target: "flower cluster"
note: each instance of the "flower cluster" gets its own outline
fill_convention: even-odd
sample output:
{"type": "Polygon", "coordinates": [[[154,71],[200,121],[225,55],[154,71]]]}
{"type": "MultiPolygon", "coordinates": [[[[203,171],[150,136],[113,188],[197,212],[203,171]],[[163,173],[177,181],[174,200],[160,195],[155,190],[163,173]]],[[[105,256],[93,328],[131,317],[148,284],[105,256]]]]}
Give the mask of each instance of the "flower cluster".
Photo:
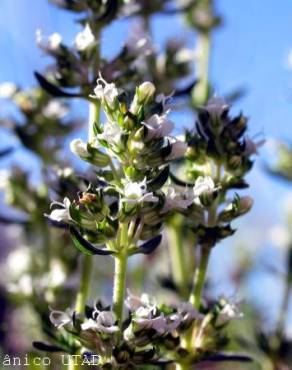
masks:
{"type": "MultiPolygon", "coordinates": [[[[36,41],[41,50],[53,58],[54,62],[44,76],[37,72],[36,77],[43,89],[53,96],[70,98],[81,97],[88,100],[88,95],[92,90],[99,70],[107,80],[115,80],[116,85],[126,91],[132,92],[140,81],[147,79],[155,84],[164,94],[173,94],[179,97],[186,97],[194,85],[194,80],[186,87],[184,82],[192,71],[191,65],[193,54],[191,50],[185,47],[184,42],[171,39],[167,41],[165,50],[158,51],[152,43],[148,30],[138,24],[134,25],[129,37],[125,42],[123,47],[114,58],[107,60],[99,56],[100,47],[99,42],[100,34],[104,26],[103,21],[107,23],[119,15],[123,17],[138,15],[140,11],[129,12],[125,9],[133,6],[136,10],[141,9],[145,10],[146,5],[138,2],[129,2],[107,1],[97,4],[93,1],[85,1],[75,2],[58,0],[54,2],[59,6],[74,11],[86,14],[82,22],[83,28],[76,36],[73,45],[69,46],[65,44],[60,34],[54,33],[48,37],[44,37],[41,30],[36,31],[36,41]]],[[[147,3],[147,14],[141,14],[142,17],[147,17],[160,8],[155,5],[151,11],[147,3]]]]}
{"type": "Polygon", "coordinates": [[[173,180],[178,184],[190,187],[190,182],[197,184],[200,179],[204,179],[202,185],[205,190],[200,198],[205,210],[209,216],[194,219],[195,223],[194,230],[198,237],[198,243],[213,246],[220,240],[234,233],[230,226],[231,221],[249,211],[252,206],[252,199],[247,196],[239,196],[236,192],[232,200],[227,198],[227,192],[231,189],[243,189],[249,187],[244,178],[245,174],[250,170],[253,164],[252,158],[264,141],[255,142],[245,135],[247,128],[247,119],[241,114],[233,118],[229,114],[229,106],[222,100],[218,98],[211,98],[207,105],[199,110],[197,123],[194,131],[186,131],[186,140],[188,144],[188,149],[185,156],[186,162],[183,166],[182,171],[185,175],[186,182],[182,181],[173,175],[173,180]],[[214,215],[214,209],[218,210],[214,215]],[[209,214],[213,211],[213,217],[209,214]]]}
{"type": "Polygon", "coordinates": [[[56,207],[51,213],[50,218],[55,221],[69,222],[79,229],[85,238],[96,244],[106,244],[111,252],[116,251],[115,239],[121,223],[129,223],[132,243],[129,253],[138,252],[137,245],[138,240],[146,240],[156,237],[160,232],[163,220],[172,209],[186,208],[195,200],[195,192],[176,192],[174,188],[168,187],[163,192],[162,188],[168,179],[170,163],[184,156],[187,147],[185,143],[170,135],[173,128],[173,124],[168,117],[169,112],[164,110],[164,104],[155,102],[155,86],[148,81],[138,87],[135,95],[129,105],[113,83],[109,84],[100,77],[92,97],[102,103],[106,116],[107,121],[104,125],[94,124],[94,137],[90,142],[86,143],[79,139],[72,140],[71,150],[82,159],[97,167],[96,171],[99,181],[99,186],[89,186],[87,190],[80,193],[78,199],[73,200],[65,199],[61,207],[55,203],[56,207]]]}
{"type": "Polygon", "coordinates": [[[78,314],[72,310],[67,310],[66,312],[51,310],[50,319],[54,326],[63,333],[52,347],[39,342],[35,344],[37,348],[45,350],[60,351],[72,353],[81,353],[89,359],[98,355],[100,369],[138,369],[140,365],[159,365],[176,361],[182,361],[188,363],[199,363],[213,358],[222,356],[218,351],[223,344],[228,340],[224,329],[230,321],[242,317],[236,304],[223,299],[215,303],[203,314],[196,311],[190,303],[182,303],[174,305],[157,304],[154,299],[145,294],[140,297],[129,294],[125,303],[129,311],[129,317],[122,323],[122,330],[118,325],[117,317],[110,307],[104,307],[100,301],[92,306],[87,306],[84,313],[78,314]],[[187,333],[191,330],[191,348],[196,348],[198,353],[195,359],[191,353],[181,347],[181,337],[183,333],[187,333]]]}

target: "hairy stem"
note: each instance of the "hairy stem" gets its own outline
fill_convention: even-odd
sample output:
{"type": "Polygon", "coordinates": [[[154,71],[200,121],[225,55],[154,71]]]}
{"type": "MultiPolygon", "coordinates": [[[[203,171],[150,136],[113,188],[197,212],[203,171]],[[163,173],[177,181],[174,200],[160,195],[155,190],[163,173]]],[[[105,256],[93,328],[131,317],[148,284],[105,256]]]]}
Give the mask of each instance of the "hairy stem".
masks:
{"type": "Polygon", "coordinates": [[[115,313],[120,327],[121,327],[123,316],[123,311],[124,301],[126,282],[127,260],[127,256],[123,253],[116,257],[115,258],[115,266],[114,281],[113,304],[113,309],[115,313]]]}
{"type": "MultiPolygon", "coordinates": [[[[82,265],[82,267],[80,285],[78,293],[77,293],[75,309],[76,313],[84,313],[86,304],[90,291],[90,281],[93,264],[93,261],[92,256],[86,255],[83,256],[82,265]]],[[[79,370],[80,366],[77,361],[71,358],[70,359],[68,365],[68,370],[79,370]]]]}
{"type": "Polygon", "coordinates": [[[88,298],[90,290],[90,281],[93,263],[92,258],[93,257],[85,255],[83,258],[82,265],[81,278],[79,291],[77,295],[76,304],[76,308],[75,308],[77,313],[83,313],[85,308],[86,302],[88,298]]]}
{"type": "Polygon", "coordinates": [[[183,248],[183,232],[182,228],[183,218],[179,215],[175,215],[169,224],[168,230],[169,234],[169,241],[170,255],[172,271],[173,278],[176,285],[182,298],[187,298],[188,292],[188,272],[186,264],[185,256],[183,248]]]}
{"type": "Polygon", "coordinates": [[[115,313],[120,327],[122,326],[123,312],[124,300],[126,284],[127,261],[128,255],[127,257],[128,237],[128,224],[124,223],[126,224],[121,224],[120,230],[119,241],[119,248],[120,250],[118,254],[115,258],[114,286],[113,291],[113,309],[115,313]]]}
{"type": "MultiPolygon", "coordinates": [[[[76,313],[80,313],[84,312],[86,302],[88,298],[90,287],[90,282],[91,274],[93,266],[92,260],[92,256],[85,255],[81,257],[83,257],[81,270],[81,278],[79,290],[77,294],[76,305],[76,313]]],[[[89,108],[89,112],[88,135],[88,142],[92,142],[94,138],[94,133],[93,126],[95,122],[99,122],[100,116],[100,105],[99,101],[94,103],[90,103],[89,108]]]]}
{"type": "Polygon", "coordinates": [[[202,293],[206,277],[206,274],[210,255],[211,249],[208,245],[204,245],[202,246],[200,263],[195,272],[194,279],[194,288],[190,296],[190,301],[195,307],[195,308],[199,310],[201,302],[202,293]]]}

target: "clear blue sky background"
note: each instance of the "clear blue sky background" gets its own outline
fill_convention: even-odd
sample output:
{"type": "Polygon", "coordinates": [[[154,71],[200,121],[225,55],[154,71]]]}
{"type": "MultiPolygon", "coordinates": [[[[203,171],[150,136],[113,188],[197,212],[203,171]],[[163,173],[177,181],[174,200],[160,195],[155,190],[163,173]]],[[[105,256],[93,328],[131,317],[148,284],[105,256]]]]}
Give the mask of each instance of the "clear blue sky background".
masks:
{"type": "MultiPolygon", "coordinates": [[[[292,140],[292,71],[288,69],[286,61],[289,50],[292,49],[292,2],[288,0],[277,1],[271,0],[218,0],[217,4],[218,12],[224,17],[224,25],[214,35],[214,44],[211,69],[211,77],[218,95],[228,93],[234,88],[242,86],[247,89],[247,94],[235,105],[234,110],[243,110],[250,118],[250,134],[264,133],[267,139],[271,137],[292,140]]],[[[41,27],[46,35],[56,31],[60,32],[69,43],[73,39],[77,29],[72,25],[74,17],[68,13],[56,9],[45,0],[1,0],[0,9],[0,82],[10,80],[27,87],[34,84],[33,71],[47,65],[48,61],[35,46],[34,41],[36,28],[41,27]]],[[[291,189],[286,184],[277,183],[266,176],[261,169],[263,158],[260,157],[255,172],[249,177],[252,187],[250,191],[256,199],[254,210],[243,222],[246,231],[240,235],[243,243],[248,236],[249,244],[256,245],[258,238],[262,238],[270,227],[281,220],[283,201],[291,189]]],[[[117,22],[104,33],[103,49],[104,55],[111,55],[118,51],[128,33],[126,22],[117,22]]],[[[157,17],[152,24],[157,43],[169,36],[181,36],[182,22],[169,17],[157,17]]],[[[254,294],[265,288],[280,291],[267,275],[259,279],[253,279],[252,286],[254,294]]],[[[221,251],[215,252],[221,255],[223,272],[232,266],[232,253],[226,253],[221,251]]],[[[260,259],[282,257],[265,244],[265,248],[269,253],[257,252],[260,259]]],[[[192,35],[185,34],[191,45],[194,40],[192,35]]],[[[5,105],[0,105],[0,116],[5,110],[5,105]]],[[[182,119],[182,125],[189,125],[186,117],[182,119]]],[[[268,303],[270,297],[264,296],[262,301],[268,303]]],[[[12,158],[15,162],[20,159],[19,155],[12,158]]],[[[233,246],[225,247],[229,252],[233,246]]],[[[28,155],[21,153],[21,158],[28,155]]],[[[1,146],[5,144],[2,139],[1,146]]]]}

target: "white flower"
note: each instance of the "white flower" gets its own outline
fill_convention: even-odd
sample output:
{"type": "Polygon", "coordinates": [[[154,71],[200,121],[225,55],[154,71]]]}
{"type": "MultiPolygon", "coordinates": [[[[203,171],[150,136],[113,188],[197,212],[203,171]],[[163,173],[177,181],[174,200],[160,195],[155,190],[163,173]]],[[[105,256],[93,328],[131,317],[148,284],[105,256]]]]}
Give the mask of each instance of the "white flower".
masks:
{"type": "Polygon", "coordinates": [[[170,138],[171,148],[171,152],[165,159],[169,161],[172,160],[178,159],[183,157],[187,149],[187,143],[185,143],[181,141],[176,138],[170,138]]]}
{"type": "MultiPolygon", "coordinates": [[[[166,316],[162,313],[157,316],[157,310],[158,312],[156,301],[152,298],[151,298],[146,294],[142,294],[142,297],[135,296],[128,292],[128,296],[125,303],[132,313],[133,317],[132,322],[139,326],[140,329],[152,329],[156,331],[161,334],[168,332],[172,332],[178,328],[182,321],[182,316],[178,313],[171,314],[166,316]]],[[[130,339],[132,336],[132,325],[124,332],[125,339],[130,339]]]]}
{"type": "Polygon", "coordinates": [[[10,98],[16,93],[18,89],[17,86],[13,83],[9,82],[5,82],[0,84],[0,98],[10,98]]]}
{"type": "Polygon", "coordinates": [[[102,103],[107,105],[109,108],[113,109],[115,105],[116,100],[119,94],[117,89],[114,83],[108,83],[100,76],[97,80],[97,85],[94,90],[95,95],[90,96],[96,98],[102,101],[102,103]]]}
{"type": "Polygon", "coordinates": [[[131,312],[132,311],[137,311],[140,307],[146,308],[148,309],[148,313],[151,312],[156,309],[156,301],[144,292],[140,297],[138,296],[133,295],[130,291],[128,291],[128,295],[126,299],[125,304],[131,312]]]}
{"type": "Polygon", "coordinates": [[[243,314],[240,310],[240,302],[230,301],[227,300],[223,298],[222,301],[224,305],[219,314],[217,318],[216,323],[218,325],[224,325],[228,323],[230,321],[234,319],[239,319],[243,318],[243,314]]]}
{"type": "Polygon", "coordinates": [[[162,313],[158,316],[155,316],[157,312],[157,308],[156,305],[150,305],[146,306],[140,306],[134,313],[133,322],[137,323],[141,329],[153,329],[159,333],[162,334],[166,332],[171,332],[175,330],[181,323],[182,319],[181,315],[177,314],[173,314],[166,316],[162,313]]]}
{"type": "Polygon", "coordinates": [[[33,292],[33,283],[32,278],[29,274],[25,274],[21,276],[17,283],[9,283],[7,286],[8,291],[15,294],[21,294],[28,297],[29,296],[31,296],[33,292]]]}
{"type": "Polygon", "coordinates": [[[30,251],[29,247],[25,246],[22,246],[14,250],[9,254],[6,262],[8,269],[8,271],[12,273],[15,277],[19,277],[25,273],[26,272],[27,272],[30,266],[31,258],[30,251]]]}
{"type": "Polygon", "coordinates": [[[210,176],[206,176],[206,177],[201,176],[199,177],[198,177],[195,183],[194,191],[194,195],[195,197],[199,197],[203,194],[207,194],[212,193],[215,189],[215,185],[213,180],[210,176]]]}
{"type": "Polygon", "coordinates": [[[68,106],[56,99],[52,99],[54,100],[49,101],[47,105],[43,108],[42,112],[45,117],[53,119],[60,119],[64,117],[68,112],[68,106]]]}
{"type": "Polygon", "coordinates": [[[182,322],[182,317],[179,313],[175,313],[166,317],[167,321],[167,328],[166,328],[168,332],[172,332],[177,329],[182,322]]]}
{"type": "Polygon", "coordinates": [[[135,204],[145,202],[158,202],[159,198],[155,196],[154,196],[152,192],[147,192],[146,178],[141,182],[133,182],[126,180],[124,186],[124,201],[131,204],[135,204]]]}
{"type": "Polygon", "coordinates": [[[164,111],[166,111],[168,107],[169,108],[170,108],[170,104],[167,104],[169,100],[171,100],[175,92],[174,91],[168,95],[166,95],[162,93],[157,95],[155,99],[155,102],[159,104],[161,103],[164,111]]]}
{"type": "Polygon", "coordinates": [[[50,220],[58,222],[68,222],[71,220],[70,213],[69,209],[71,204],[70,200],[68,198],[64,198],[64,199],[63,203],[57,202],[53,202],[51,206],[56,205],[58,205],[62,207],[63,208],[58,208],[51,211],[50,215],[46,215],[50,220]]]}
{"type": "Polygon", "coordinates": [[[75,45],[76,50],[81,51],[83,51],[92,46],[95,44],[95,38],[92,32],[89,24],[86,24],[84,30],[78,33],[75,39],[74,45],[75,45]]]}
{"type": "Polygon", "coordinates": [[[168,187],[164,205],[162,211],[160,212],[164,213],[168,212],[168,211],[173,209],[182,210],[187,208],[193,203],[195,198],[193,189],[188,188],[183,190],[184,191],[178,191],[174,188],[172,187],[168,187]]]}
{"type": "Polygon", "coordinates": [[[68,309],[65,312],[56,310],[52,310],[50,314],[50,320],[54,326],[58,329],[60,329],[64,326],[71,323],[72,322],[73,314],[72,310],[68,309]]]}
{"type": "Polygon", "coordinates": [[[54,33],[48,37],[44,40],[43,37],[42,32],[39,28],[36,32],[36,42],[38,46],[42,49],[47,52],[52,53],[56,52],[59,48],[62,42],[62,36],[58,33],[54,33]]]}
{"type": "Polygon", "coordinates": [[[197,311],[190,302],[182,302],[184,303],[180,303],[177,307],[178,313],[182,315],[184,320],[189,320],[202,319],[204,316],[197,311]]]}
{"type": "Polygon", "coordinates": [[[87,143],[80,139],[74,139],[70,144],[70,148],[71,152],[78,156],[82,158],[85,158],[89,156],[89,154],[87,148],[87,143]]]}
{"type": "Polygon", "coordinates": [[[172,130],[174,126],[173,122],[167,119],[167,114],[162,115],[160,116],[156,114],[148,118],[144,124],[147,127],[148,131],[147,137],[150,139],[156,138],[160,138],[168,135],[172,130]]]}
{"type": "Polygon", "coordinates": [[[81,326],[81,329],[85,331],[88,330],[95,330],[99,332],[104,333],[110,334],[119,331],[119,327],[115,325],[116,321],[116,317],[114,313],[110,311],[98,311],[96,310],[95,312],[97,315],[95,319],[89,319],[84,322],[81,326]]]}
{"type": "Polygon", "coordinates": [[[64,268],[64,266],[58,260],[54,259],[53,259],[50,264],[50,271],[46,277],[46,278],[43,283],[45,284],[45,287],[55,288],[61,286],[66,280],[66,274],[64,268]]]}
{"type": "Polygon", "coordinates": [[[96,138],[104,140],[108,143],[112,145],[116,145],[120,142],[123,131],[121,127],[116,123],[106,122],[103,127],[103,132],[102,134],[98,134],[96,138]]]}
{"type": "Polygon", "coordinates": [[[156,331],[161,334],[165,333],[167,329],[167,321],[163,314],[162,314],[159,316],[154,318],[150,318],[136,317],[132,320],[137,324],[138,324],[141,329],[152,329],[156,331]]]}

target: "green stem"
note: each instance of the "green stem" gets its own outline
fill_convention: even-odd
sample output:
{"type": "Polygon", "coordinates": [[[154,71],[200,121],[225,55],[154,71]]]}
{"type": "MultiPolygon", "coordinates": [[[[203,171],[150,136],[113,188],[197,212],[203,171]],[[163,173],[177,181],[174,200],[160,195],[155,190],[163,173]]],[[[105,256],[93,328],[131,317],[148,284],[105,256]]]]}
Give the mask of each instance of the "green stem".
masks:
{"type": "Polygon", "coordinates": [[[123,310],[126,282],[127,260],[127,256],[124,252],[119,255],[115,257],[115,268],[114,281],[113,304],[113,309],[116,315],[118,323],[121,328],[123,316],[123,310]]]}
{"type": "Polygon", "coordinates": [[[80,286],[79,290],[77,294],[76,305],[75,309],[77,314],[78,313],[84,313],[85,306],[89,295],[90,289],[90,284],[92,268],[93,263],[92,256],[84,255],[83,258],[80,286]]]}
{"type": "Polygon", "coordinates": [[[183,229],[182,231],[183,223],[183,218],[179,215],[175,215],[169,224],[168,230],[169,234],[169,243],[171,264],[174,281],[179,290],[179,292],[182,298],[187,298],[188,292],[188,273],[183,247],[183,229]]]}
{"type": "Polygon", "coordinates": [[[204,245],[202,246],[200,263],[195,272],[194,279],[194,288],[190,296],[190,301],[195,307],[195,308],[199,310],[201,302],[202,293],[206,277],[207,268],[209,260],[211,249],[208,245],[204,245]]]}
{"type": "MultiPolygon", "coordinates": [[[[206,277],[207,269],[209,261],[210,255],[212,249],[210,245],[205,244],[201,246],[201,255],[200,262],[198,266],[195,271],[194,280],[193,290],[190,296],[190,302],[194,305],[196,309],[200,308],[202,293],[206,277]]],[[[217,201],[210,208],[208,214],[208,218],[207,223],[210,228],[216,225],[217,219],[217,201]]]]}
{"type": "MultiPolygon", "coordinates": [[[[77,314],[80,314],[84,313],[86,304],[90,291],[91,271],[92,273],[93,261],[92,256],[86,255],[83,256],[82,265],[82,267],[80,285],[79,290],[77,294],[76,301],[75,310],[77,314]]],[[[78,362],[73,360],[75,359],[70,359],[69,362],[68,366],[68,370],[79,370],[80,368],[79,364],[75,363],[78,362]]]]}
{"type": "Polygon", "coordinates": [[[123,317],[123,312],[124,300],[126,284],[127,262],[128,255],[127,254],[127,249],[129,241],[128,238],[128,223],[121,223],[120,226],[118,237],[119,252],[115,257],[114,287],[113,290],[113,311],[115,312],[118,323],[121,328],[123,317]]]}
{"type": "Polygon", "coordinates": [[[100,115],[101,105],[99,101],[95,101],[97,102],[93,102],[89,103],[89,115],[88,134],[88,139],[89,143],[92,143],[93,142],[95,137],[94,132],[94,123],[99,123],[100,121],[100,115]]]}
{"type": "Polygon", "coordinates": [[[195,106],[200,106],[206,104],[208,98],[209,92],[209,74],[210,48],[211,44],[210,39],[210,33],[199,33],[198,40],[198,51],[199,53],[197,61],[196,70],[198,71],[198,75],[199,81],[195,86],[193,90],[192,96],[195,106]]]}
{"type": "MultiPolygon", "coordinates": [[[[82,265],[81,278],[79,290],[77,294],[76,303],[76,313],[83,313],[85,308],[86,302],[88,298],[90,288],[90,284],[92,269],[93,267],[92,256],[83,255],[82,265]]],[[[93,126],[95,122],[99,122],[100,116],[100,102],[89,103],[89,112],[88,135],[88,141],[91,142],[94,140],[94,133],[93,126]]]]}

